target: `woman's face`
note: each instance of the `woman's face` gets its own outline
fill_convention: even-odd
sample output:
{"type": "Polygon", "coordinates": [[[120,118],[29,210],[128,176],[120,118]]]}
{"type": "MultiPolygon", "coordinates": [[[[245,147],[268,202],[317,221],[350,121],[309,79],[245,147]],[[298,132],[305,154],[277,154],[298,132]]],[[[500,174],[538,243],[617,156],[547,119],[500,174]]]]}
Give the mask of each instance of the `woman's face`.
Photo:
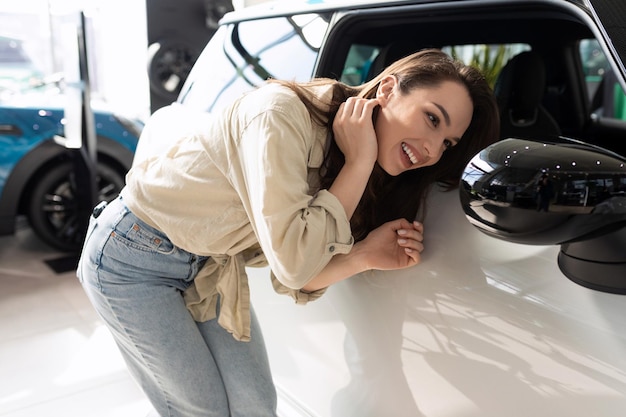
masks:
{"type": "Polygon", "coordinates": [[[388,174],[395,176],[409,170],[432,165],[438,162],[445,150],[456,145],[470,124],[473,112],[473,105],[466,87],[456,82],[445,81],[438,86],[425,88],[417,88],[404,95],[400,93],[395,76],[387,76],[381,82],[377,91],[377,96],[380,106],[375,122],[375,127],[378,143],[378,163],[388,174]]]}

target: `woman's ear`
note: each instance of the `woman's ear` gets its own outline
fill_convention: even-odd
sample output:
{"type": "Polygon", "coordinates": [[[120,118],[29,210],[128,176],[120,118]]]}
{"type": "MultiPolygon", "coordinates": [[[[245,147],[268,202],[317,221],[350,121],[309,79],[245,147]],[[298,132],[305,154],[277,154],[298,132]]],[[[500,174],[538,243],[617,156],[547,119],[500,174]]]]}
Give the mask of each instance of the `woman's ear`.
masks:
{"type": "Polygon", "coordinates": [[[388,101],[395,89],[397,82],[397,78],[393,75],[387,75],[380,80],[376,93],[376,97],[378,98],[382,105],[388,101]]]}

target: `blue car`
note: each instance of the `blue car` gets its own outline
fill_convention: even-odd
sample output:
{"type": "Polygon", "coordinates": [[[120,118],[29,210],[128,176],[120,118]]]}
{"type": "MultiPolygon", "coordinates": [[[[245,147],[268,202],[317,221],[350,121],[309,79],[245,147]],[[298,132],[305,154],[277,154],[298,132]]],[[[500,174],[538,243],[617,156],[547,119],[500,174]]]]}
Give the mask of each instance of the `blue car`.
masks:
{"type": "MultiPolygon", "coordinates": [[[[0,102],[0,235],[14,234],[16,227],[16,218],[25,215],[34,232],[45,242],[56,249],[69,252],[77,251],[82,244],[83,232],[78,214],[75,171],[69,150],[60,142],[64,136],[64,107],[8,104],[0,102]]],[[[105,110],[94,109],[95,127],[97,139],[97,162],[96,179],[98,200],[109,200],[115,197],[124,184],[125,174],[131,164],[143,123],[105,110]]]]}

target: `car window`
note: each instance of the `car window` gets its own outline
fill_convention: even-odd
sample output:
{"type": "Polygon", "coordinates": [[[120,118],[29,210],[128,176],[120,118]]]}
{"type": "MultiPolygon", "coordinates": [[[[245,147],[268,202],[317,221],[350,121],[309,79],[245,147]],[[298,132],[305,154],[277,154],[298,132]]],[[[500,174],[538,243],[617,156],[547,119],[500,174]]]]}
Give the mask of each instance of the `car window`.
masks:
{"type": "Polygon", "coordinates": [[[371,78],[370,70],[374,61],[379,54],[381,49],[376,46],[360,44],[352,44],[347,55],[345,64],[340,77],[340,81],[353,86],[361,84],[371,78]]]}
{"type": "Polygon", "coordinates": [[[582,63],[584,74],[592,111],[595,115],[614,119],[626,120],[626,96],[611,67],[606,56],[596,39],[584,39],[579,43],[580,58],[582,63]]]}
{"type": "Polygon", "coordinates": [[[0,37],[0,64],[30,64],[31,60],[30,59],[23,49],[20,41],[10,38],[0,37]]]}
{"type": "Polygon", "coordinates": [[[178,101],[183,104],[211,112],[221,108],[243,93],[253,88],[269,78],[302,81],[309,80],[312,76],[317,54],[328,25],[327,20],[315,13],[295,16],[240,22],[222,26],[210,41],[193,68],[182,90],[178,101]]]}
{"type": "Polygon", "coordinates": [[[0,101],[14,93],[30,87],[30,85],[40,79],[43,75],[31,59],[25,50],[21,40],[0,36],[0,101]]]}
{"type": "Polygon", "coordinates": [[[524,43],[513,43],[511,44],[483,44],[461,45],[451,45],[443,47],[442,50],[450,55],[454,58],[474,67],[479,68],[491,86],[494,87],[497,78],[503,66],[513,57],[521,52],[531,50],[531,46],[524,43]]]}
{"type": "MultiPolygon", "coordinates": [[[[485,75],[491,86],[493,87],[498,74],[504,64],[513,56],[523,51],[531,49],[530,45],[521,43],[509,44],[488,45],[484,44],[460,45],[449,45],[442,47],[443,51],[467,64],[478,67],[485,75]]],[[[358,85],[372,78],[376,60],[381,54],[383,48],[374,45],[354,44],[349,49],[340,79],[350,85],[358,85]]]]}

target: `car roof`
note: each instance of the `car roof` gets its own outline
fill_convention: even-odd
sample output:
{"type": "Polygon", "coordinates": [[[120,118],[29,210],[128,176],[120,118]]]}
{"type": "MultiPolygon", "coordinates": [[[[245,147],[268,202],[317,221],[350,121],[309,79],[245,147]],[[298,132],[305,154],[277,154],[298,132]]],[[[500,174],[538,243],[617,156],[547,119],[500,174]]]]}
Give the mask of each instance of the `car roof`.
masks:
{"type": "MultiPolygon", "coordinates": [[[[225,22],[249,20],[294,14],[333,12],[344,10],[356,10],[370,8],[387,8],[396,6],[426,4],[460,3],[482,5],[528,3],[528,0],[276,0],[250,6],[227,13],[221,21],[225,22]]],[[[571,3],[590,13],[587,3],[583,0],[550,0],[549,3],[571,3]]]]}
{"type": "MultiPolygon", "coordinates": [[[[544,9],[548,13],[539,20],[550,26],[548,15],[557,10],[574,12],[585,19],[594,20],[595,24],[588,26],[597,38],[605,40],[607,54],[617,57],[615,70],[619,73],[626,74],[626,33],[622,30],[625,11],[614,0],[385,0],[278,0],[266,2],[236,10],[225,15],[222,20],[222,24],[307,13],[328,14],[351,10],[353,17],[374,10],[393,13],[398,8],[397,18],[401,21],[404,15],[403,9],[427,7],[432,6],[445,13],[449,11],[463,13],[475,10],[478,14],[473,14],[473,19],[493,23],[493,21],[483,20],[480,10],[506,14],[509,9],[530,8],[536,11],[544,9]]],[[[579,35],[567,32],[576,25],[568,25],[566,17],[558,19],[558,27],[541,33],[537,31],[537,37],[545,36],[547,32],[549,37],[558,36],[574,39],[579,35]]],[[[506,20],[515,21],[518,27],[525,24],[522,16],[507,16],[506,20]]],[[[470,37],[475,31],[475,26],[466,32],[470,37]]],[[[372,37],[378,36],[378,32],[373,30],[372,37]]],[[[536,19],[530,26],[532,28],[536,23],[536,19]]],[[[515,42],[513,38],[507,41],[515,42]]]]}

